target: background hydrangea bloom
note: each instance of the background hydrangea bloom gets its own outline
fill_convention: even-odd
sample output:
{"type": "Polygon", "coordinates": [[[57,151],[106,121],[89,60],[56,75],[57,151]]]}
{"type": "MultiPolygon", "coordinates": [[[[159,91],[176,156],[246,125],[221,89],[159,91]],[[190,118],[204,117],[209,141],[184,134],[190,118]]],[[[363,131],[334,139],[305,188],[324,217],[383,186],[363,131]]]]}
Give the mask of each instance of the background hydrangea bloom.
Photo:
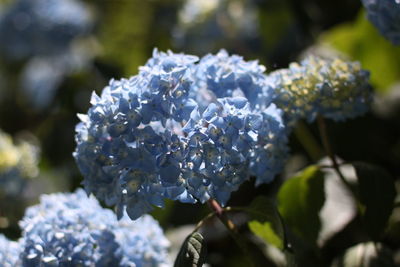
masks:
{"type": "Polygon", "coordinates": [[[38,163],[39,149],[29,142],[21,140],[18,144],[14,145],[12,138],[7,134],[0,130],[0,186],[1,184],[0,195],[16,195],[21,192],[24,182],[26,178],[32,178],[37,176],[39,171],[38,168],[38,163]]]}
{"type": "Polygon", "coordinates": [[[88,198],[83,190],[78,190],[74,193],[43,195],[39,205],[28,208],[20,226],[23,230],[21,245],[22,252],[20,256],[24,266],[32,266],[53,265],[60,266],[67,265],[75,266],[79,265],[86,266],[167,266],[168,262],[167,252],[168,242],[164,236],[160,227],[149,215],[133,222],[126,218],[119,222],[112,211],[102,208],[95,198],[88,198]]]}
{"type": "Polygon", "coordinates": [[[1,266],[6,267],[11,267],[18,266],[19,262],[20,247],[18,243],[13,241],[8,240],[4,235],[0,234],[0,262],[1,266]]]}
{"type": "Polygon", "coordinates": [[[169,247],[170,243],[165,236],[157,221],[156,221],[149,215],[145,215],[133,222],[128,216],[124,216],[121,220],[118,221],[113,232],[118,243],[121,247],[122,253],[122,258],[119,266],[156,267],[169,267],[171,264],[167,249],[169,247]]]}
{"type": "Polygon", "coordinates": [[[138,75],[131,78],[118,81],[112,80],[99,97],[93,93],[91,101],[92,105],[87,115],[80,115],[82,122],[77,127],[77,148],[74,154],[78,165],[85,178],[83,183],[87,192],[92,192],[99,198],[106,201],[106,205],[117,205],[117,215],[122,216],[125,206],[129,216],[134,219],[151,210],[153,205],[162,207],[164,198],[193,203],[197,201],[205,202],[210,198],[216,198],[223,206],[227,201],[232,191],[237,190],[239,185],[251,175],[257,175],[257,183],[268,182],[281,170],[286,153],[286,132],[280,118],[280,111],[275,108],[263,109],[268,104],[269,92],[264,86],[263,67],[254,62],[245,63],[239,55],[230,57],[223,51],[216,56],[209,55],[196,66],[197,57],[182,54],[164,53],[155,50],[153,57],[140,70],[138,75]],[[224,79],[228,81],[225,85],[220,86],[224,79]],[[208,90],[208,83],[215,85],[208,90]],[[218,99],[215,92],[223,98],[218,99]]]}
{"type": "Polygon", "coordinates": [[[5,6],[0,18],[0,54],[11,63],[24,63],[21,68],[19,87],[24,95],[24,103],[37,111],[48,107],[66,76],[88,67],[90,61],[95,53],[90,44],[88,37],[93,24],[93,20],[88,8],[81,0],[17,0],[5,6]]]}
{"type": "Polygon", "coordinates": [[[379,30],[382,35],[396,45],[400,45],[400,0],[362,0],[362,2],[367,11],[368,18],[375,27],[379,30]]]}
{"type": "Polygon", "coordinates": [[[0,47],[4,54],[11,59],[23,59],[35,55],[55,55],[64,52],[69,49],[70,43],[74,38],[87,32],[90,26],[91,19],[86,6],[80,2],[75,0],[17,0],[4,10],[0,19],[0,39],[2,40],[0,47]]]}
{"type": "Polygon", "coordinates": [[[362,115],[367,111],[372,100],[372,91],[369,82],[369,72],[361,69],[359,62],[347,62],[340,59],[327,59],[311,56],[299,63],[291,63],[288,69],[283,69],[273,72],[268,76],[272,84],[273,82],[276,92],[276,99],[273,101],[286,113],[286,118],[289,122],[293,122],[301,118],[305,118],[310,122],[314,120],[317,114],[338,121],[342,121],[348,118],[353,118],[362,115]]]}
{"type": "Polygon", "coordinates": [[[260,30],[259,21],[259,14],[256,8],[257,4],[253,1],[243,1],[209,0],[198,1],[194,0],[184,0],[177,16],[177,24],[174,26],[172,34],[174,43],[177,48],[194,53],[203,54],[213,51],[222,46],[232,49],[244,46],[248,46],[250,50],[259,48],[260,42],[260,38],[257,32],[260,30]]]}

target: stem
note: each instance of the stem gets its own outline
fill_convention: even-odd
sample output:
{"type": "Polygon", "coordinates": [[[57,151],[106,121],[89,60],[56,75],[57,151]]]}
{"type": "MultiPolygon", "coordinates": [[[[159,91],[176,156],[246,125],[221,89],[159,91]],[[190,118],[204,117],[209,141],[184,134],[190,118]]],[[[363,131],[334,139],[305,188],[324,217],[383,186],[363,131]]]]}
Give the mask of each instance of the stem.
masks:
{"type": "Polygon", "coordinates": [[[224,211],[224,210],[216,200],[212,199],[211,198],[208,202],[208,203],[210,207],[221,221],[227,228],[230,231],[237,233],[237,229],[233,222],[229,219],[224,211]]]}
{"type": "Polygon", "coordinates": [[[341,171],[338,163],[334,154],[331,146],[329,140],[327,129],[325,122],[325,121],[321,115],[317,115],[317,121],[322,141],[325,150],[328,156],[332,162],[333,166],[334,169],[341,180],[350,190],[353,194],[354,193],[350,184],[345,178],[341,171]]]}
{"type": "Polygon", "coordinates": [[[294,129],[294,133],[298,140],[304,148],[313,161],[318,161],[324,155],[323,151],[313,135],[312,134],[307,126],[302,120],[298,121],[295,128],[294,129]]]}
{"type": "Polygon", "coordinates": [[[212,199],[208,200],[208,202],[209,207],[214,211],[214,213],[219,219],[226,227],[231,236],[235,241],[241,250],[242,250],[245,257],[250,265],[248,266],[256,266],[256,265],[253,261],[250,255],[252,255],[250,250],[246,244],[245,242],[238,233],[237,227],[235,225],[227,216],[224,210],[216,200],[212,199]]]}
{"type": "Polygon", "coordinates": [[[217,213],[214,212],[210,213],[200,221],[197,224],[193,230],[192,233],[197,232],[204,224],[204,223],[214,217],[216,214],[217,213]]]}

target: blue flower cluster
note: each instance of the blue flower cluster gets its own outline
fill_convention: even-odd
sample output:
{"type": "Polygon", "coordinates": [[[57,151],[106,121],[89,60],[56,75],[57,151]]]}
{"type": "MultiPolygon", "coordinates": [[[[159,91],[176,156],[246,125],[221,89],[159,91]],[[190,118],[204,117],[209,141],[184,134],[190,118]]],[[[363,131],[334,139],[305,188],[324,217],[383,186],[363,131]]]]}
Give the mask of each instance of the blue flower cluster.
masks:
{"type": "Polygon", "coordinates": [[[18,266],[21,264],[19,262],[20,248],[19,244],[17,242],[8,240],[4,235],[0,234],[0,263],[2,267],[13,267],[18,266]]]}
{"type": "Polygon", "coordinates": [[[275,99],[272,101],[285,112],[285,119],[288,124],[292,124],[297,120],[303,118],[311,122],[315,119],[318,114],[336,121],[342,121],[362,115],[367,111],[372,100],[372,89],[369,83],[369,72],[362,69],[358,62],[347,62],[340,59],[327,59],[311,56],[299,63],[291,63],[288,69],[282,69],[271,73],[268,78],[275,91],[275,99]]]}
{"type": "Polygon", "coordinates": [[[151,217],[147,215],[134,222],[126,217],[119,221],[113,212],[102,208],[96,199],[87,197],[85,192],[80,189],[74,193],[45,195],[41,197],[41,204],[28,208],[23,219],[20,223],[23,233],[22,237],[19,242],[20,250],[19,258],[23,267],[38,266],[133,266],[139,267],[150,266],[170,266],[167,250],[169,244],[157,222],[151,217]]]}
{"type": "Polygon", "coordinates": [[[17,0],[5,8],[0,17],[0,38],[2,41],[0,44],[0,49],[8,58],[20,60],[35,55],[56,55],[60,53],[64,53],[69,47],[71,42],[74,38],[87,32],[90,26],[90,16],[86,7],[80,2],[76,0],[17,0]]]}
{"type": "Polygon", "coordinates": [[[375,27],[379,30],[382,35],[396,45],[400,45],[400,0],[362,0],[362,2],[367,11],[368,18],[375,27]]]}
{"type": "Polygon", "coordinates": [[[232,192],[251,175],[257,176],[257,184],[270,182],[276,174],[280,172],[287,154],[287,132],[281,118],[281,111],[271,104],[272,91],[263,75],[264,68],[255,62],[245,62],[240,56],[229,56],[226,52],[222,51],[216,55],[207,55],[197,64],[198,58],[189,55],[159,52],[155,50],[151,59],[139,70],[139,74],[128,79],[111,80],[100,96],[93,94],[91,101],[92,106],[86,115],[79,115],[82,122],[77,125],[75,160],[85,178],[83,182],[86,191],[105,201],[107,205],[115,205],[119,217],[123,215],[125,208],[131,219],[135,219],[157,206],[162,207],[165,198],[190,203],[198,201],[204,202],[211,198],[215,199],[223,205],[227,202],[232,192]]]}

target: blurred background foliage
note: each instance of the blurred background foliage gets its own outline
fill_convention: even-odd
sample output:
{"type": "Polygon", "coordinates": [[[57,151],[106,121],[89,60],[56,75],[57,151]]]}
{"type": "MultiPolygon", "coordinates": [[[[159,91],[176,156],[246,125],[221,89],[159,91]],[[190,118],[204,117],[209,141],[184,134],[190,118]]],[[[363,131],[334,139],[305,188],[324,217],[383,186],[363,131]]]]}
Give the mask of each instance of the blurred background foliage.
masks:
{"type": "Polygon", "coordinates": [[[329,31],[325,33],[318,40],[323,44],[329,45],[348,56],[352,59],[360,61],[363,67],[367,69],[371,72],[371,80],[378,92],[387,92],[399,79],[400,62],[396,59],[400,59],[400,47],[395,47],[387,40],[382,37],[377,30],[366,18],[366,13],[362,9],[352,23],[345,23],[334,27],[329,31]]]}
{"type": "MultiPolygon", "coordinates": [[[[4,197],[0,206],[0,231],[13,239],[19,236],[17,222],[28,204],[35,203],[39,194],[60,191],[71,191],[79,186],[82,179],[72,157],[75,146],[74,139],[74,128],[78,121],[76,113],[87,113],[91,91],[99,93],[111,78],[118,79],[135,75],[139,66],[144,64],[151,55],[153,48],[194,54],[200,56],[223,49],[242,55],[246,60],[257,59],[267,67],[267,72],[283,67],[309,53],[338,55],[362,62],[362,67],[371,71],[371,81],[378,95],[373,108],[366,116],[343,123],[328,122],[328,126],[336,154],[345,161],[362,160],[385,167],[396,180],[399,188],[400,164],[400,47],[396,47],[383,38],[367,20],[360,1],[356,0],[201,0],[97,0],[75,1],[84,5],[85,13],[88,17],[83,30],[65,43],[60,51],[49,56],[46,51],[34,52],[22,58],[13,59],[4,47],[15,38],[11,38],[12,29],[23,17],[13,16],[12,25],[1,19],[7,11],[18,0],[0,0],[0,47],[0,129],[14,137],[27,132],[41,152],[38,177],[29,180],[18,201],[4,197]]],[[[366,239],[357,231],[358,219],[351,216],[329,238],[329,242],[323,243],[318,255],[312,246],[303,255],[304,266],[317,266],[331,261],[346,249],[366,239]]],[[[291,136],[292,156],[284,173],[271,184],[255,188],[251,183],[245,183],[231,198],[229,205],[247,205],[257,195],[274,196],[284,180],[311,162],[299,140],[291,136]]],[[[218,223],[206,226],[204,232],[208,246],[207,262],[212,266],[244,266],[246,258],[218,223]]],[[[167,231],[189,224],[195,224],[207,214],[207,207],[200,205],[186,205],[175,202],[168,202],[164,210],[157,209],[153,214],[167,231]]],[[[397,251],[395,258],[400,265],[400,209],[397,205],[390,219],[389,233],[381,239],[386,249],[397,251]]],[[[267,244],[263,252],[278,257],[270,262],[271,266],[280,265],[279,253],[267,244]]],[[[233,219],[242,229],[246,228],[245,219],[239,214],[233,219]]],[[[318,137],[316,125],[310,125],[310,136],[318,137]]],[[[50,35],[47,42],[59,42],[50,35]]],[[[371,244],[365,243],[369,250],[371,244]]]]}

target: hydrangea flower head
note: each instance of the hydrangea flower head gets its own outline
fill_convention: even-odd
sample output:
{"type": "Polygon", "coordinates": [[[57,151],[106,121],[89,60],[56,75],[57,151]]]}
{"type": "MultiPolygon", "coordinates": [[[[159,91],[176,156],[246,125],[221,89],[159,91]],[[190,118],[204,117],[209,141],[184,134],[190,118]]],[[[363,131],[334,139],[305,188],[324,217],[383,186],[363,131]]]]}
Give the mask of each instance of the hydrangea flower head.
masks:
{"type": "Polygon", "coordinates": [[[70,195],[61,193],[42,196],[40,204],[27,209],[26,213],[20,225],[23,230],[23,235],[21,243],[22,249],[20,257],[24,266],[157,266],[164,266],[169,262],[166,251],[169,244],[165,238],[159,226],[150,216],[144,217],[137,221],[128,223],[126,218],[119,222],[113,212],[102,208],[94,198],[88,198],[83,190],[78,190],[70,195]]]}
{"type": "Polygon", "coordinates": [[[21,140],[18,144],[14,144],[12,138],[7,134],[0,130],[0,195],[16,195],[21,192],[26,179],[36,177],[39,171],[38,166],[39,149],[35,146],[27,141],[21,140]]]}
{"type": "Polygon", "coordinates": [[[90,15],[85,5],[76,0],[18,0],[13,3],[5,10],[0,18],[0,37],[1,41],[0,48],[6,56],[17,60],[24,59],[33,55],[53,55],[61,53],[66,50],[74,38],[87,32],[91,23],[90,15]]]}
{"type": "Polygon", "coordinates": [[[338,121],[342,121],[349,118],[353,118],[362,115],[367,111],[372,100],[372,91],[369,82],[369,72],[362,70],[359,62],[347,62],[340,59],[327,59],[311,56],[303,60],[300,64],[295,63],[290,64],[289,68],[276,71],[270,74],[269,78],[276,88],[276,98],[274,101],[286,114],[286,118],[289,122],[293,122],[300,118],[304,118],[311,122],[315,119],[317,114],[338,121]]]}
{"type": "Polygon", "coordinates": [[[129,216],[134,219],[149,211],[155,206],[162,207],[164,198],[191,203],[198,201],[204,202],[213,197],[224,205],[230,196],[249,175],[257,175],[259,183],[270,181],[275,174],[279,172],[283,162],[275,164],[286,155],[286,131],[280,120],[280,113],[275,107],[264,109],[259,107],[268,105],[267,101],[259,104],[253,96],[260,95],[259,100],[265,91],[263,85],[262,68],[255,63],[247,63],[237,56],[230,58],[225,54],[214,56],[210,55],[196,65],[197,57],[182,54],[164,53],[155,50],[152,58],[141,68],[137,76],[117,81],[112,80],[99,97],[94,94],[91,101],[92,105],[87,115],[80,115],[81,121],[76,130],[77,149],[74,154],[78,165],[85,178],[83,183],[87,192],[91,192],[110,205],[116,205],[119,216],[123,214],[125,207],[129,216]],[[222,70],[212,71],[207,66],[213,64],[220,70],[226,56],[229,60],[225,65],[229,68],[226,73],[222,70]],[[217,88],[227,74],[229,87],[217,88]],[[260,155],[267,151],[272,153],[263,154],[266,158],[261,160],[260,155]],[[220,92],[221,98],[217,98],[215,90],[220,92]],[[214,83],[214,87],[209,88],[208,83],[214,83]],[[272,164],[262,168],[260,166],[268,163],[272,164]],[[229,93],[223,94],[223,89],[229,93]]]}
{"type": "Polygon", "coordinates": [[[362,2],[367,11],[368,18],[371,22],[379,31],[385,38],[389,40],[395,45],[400,45],[400,0],[362,0],[362,2]]]}
{"type": "Polygon", "coordinates": [[[4,235],[0,234],[0,260],[1,266],[6,267],[12,267],[17,266],[18,263],[19,265],[19,261],[20,247],[18,243],[14,241],[8,240],[4,235]]]}
{"type": "Polygon", "coordinates": [[[179,176],[180,162],[184,154],[184,148],[175,132],[189,117],[196,104],[193,100],[188,99],[188,91],[191,86],[191,66],[197,57],[168,53],[169,54],[155,52],[153,58],[142,68],[138,76],[118,81],[114,80],[103,90],[101,98],[94,94],[91,101],[92,105],[87,115],[80,115],[82,123],[77,126],[77,150],[74,154],[80,169],[85,177],[84,184],[87,191],[92,192],[101,199],[105,200],[108,205],[117,205],[117,213],[121,216],[126,205],[130,218],[136,218],[149,211],[155,206],[163,206],[163,198],[178,199],[194,202],[193,198],[186,196],[184,186],[179,176]]]}

